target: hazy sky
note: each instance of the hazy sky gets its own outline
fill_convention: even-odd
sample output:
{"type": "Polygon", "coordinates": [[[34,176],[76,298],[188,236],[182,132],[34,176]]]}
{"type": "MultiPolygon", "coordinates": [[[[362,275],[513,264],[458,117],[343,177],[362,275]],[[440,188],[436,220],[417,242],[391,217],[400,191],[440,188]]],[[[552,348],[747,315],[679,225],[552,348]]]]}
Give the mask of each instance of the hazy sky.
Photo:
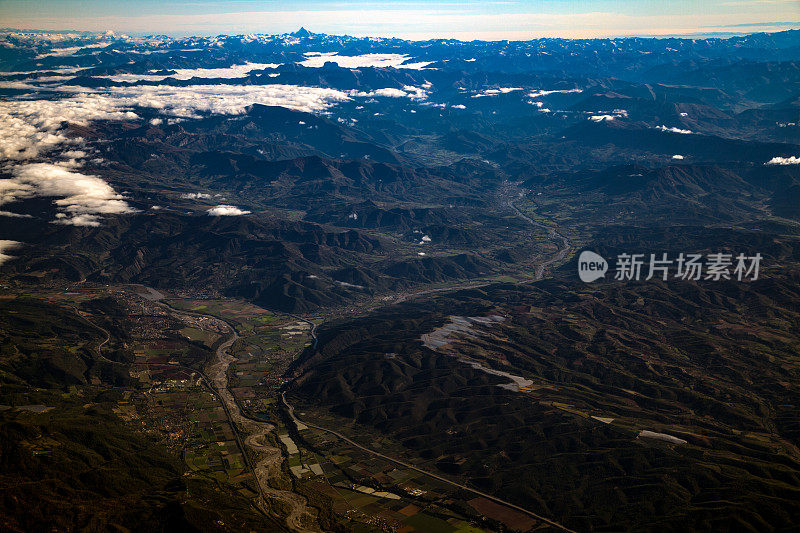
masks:
{"type": "Polygon", "coordinates": [[[113,31],[135,34],[162,33],[177,35],[205,35],[249,33],[285,33],[303,26],[314,32],[336,34],[394,36],[416,39],[447,37],[463,39],[522,39],[540,37],[583,37],[769,31],[800,27],[800,0],[427,0],[348,1],[340,0],[278,1],[230,0],[0,0],[0,27],[27,29],[113,31]]]}

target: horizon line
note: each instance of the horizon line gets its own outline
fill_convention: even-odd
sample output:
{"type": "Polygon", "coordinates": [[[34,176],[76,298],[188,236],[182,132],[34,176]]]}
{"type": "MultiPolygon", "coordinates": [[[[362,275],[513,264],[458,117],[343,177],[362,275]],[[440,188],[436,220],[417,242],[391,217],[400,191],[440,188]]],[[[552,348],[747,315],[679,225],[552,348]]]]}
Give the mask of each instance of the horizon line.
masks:
{"type": "MultiPolygon", "coordinates": [[[[178,39],[227,37],[241,37],[250,35],[271,37],[292,36],[302,30],[306,30],[310,35],[330,37],[344,37],[360,39],[378,38],[383,39],[393,39],[416,42],[433,41],[486,42],[523,42],[541,40],[588,41],[593,40],[626,39],[690,39],[703,38],[724,40],[752,35],[785,33],[800,30],[800,21],[774,23],[775,26],[792,24],[797,26],[778,29],[767,29],[756,31],[705,31],[673,33],[650,33],[610,34],[603,36],[581,37],[547,36],[538,36],[526,38],[468,39],[453,37],[423,37],[415,38],[392,35],[359,34],[314,32],[302,26],[292,32],[264,32],[252,31],[233,33],[198,33],[168,32],[150,33],[135,31],[60,29],[48,29],[0,27],[0,34],[18,33],[23,34],[79,34],[84,37],[94,36],[99,37],[107,36],[136,38],[163,37],[178,39]]],[[[729,27],[772,26],[770,22],[748,24],[732,25],[729,27]]]]}

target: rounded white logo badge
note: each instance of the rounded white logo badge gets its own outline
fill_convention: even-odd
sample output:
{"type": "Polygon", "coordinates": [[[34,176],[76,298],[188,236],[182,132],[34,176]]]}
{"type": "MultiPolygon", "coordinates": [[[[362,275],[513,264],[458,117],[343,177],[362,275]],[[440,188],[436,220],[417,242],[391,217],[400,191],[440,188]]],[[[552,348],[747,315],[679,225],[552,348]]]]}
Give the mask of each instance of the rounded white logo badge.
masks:
{"type": "Polygon", "coordinates": [[[578,260],[578,273],[581,280],[587,283],[592,282],[604,276],[608,269],[608,263],[603,257],[596,253],[588,250],[581,253],[578,260]]]}

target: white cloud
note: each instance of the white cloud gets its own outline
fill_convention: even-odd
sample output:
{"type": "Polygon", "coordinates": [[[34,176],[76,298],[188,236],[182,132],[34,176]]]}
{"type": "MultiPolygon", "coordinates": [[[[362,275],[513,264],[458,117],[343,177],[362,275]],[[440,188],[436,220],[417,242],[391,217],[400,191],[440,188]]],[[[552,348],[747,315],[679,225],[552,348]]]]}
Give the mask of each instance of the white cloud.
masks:
{"type": "Polygon", "coordinates": [[[787,157],[789,158],[777,156],[769,160],[765,165],[795,165],[800,164],[800,157],[793,156],[787,157]]]}
{"type": "Polygon", "coordinates": [[[35,59],[41,59],[46,57],[55,56],[61,57],[77,55],[75,53],[84,49],[99,48],[108,46],[112,42],[108,41],[102,42],[62,48],[52,48],[49,52],[37,55],[35,59]]]}
{"type": "Polygon", "coordinates": [[[196,193],[188,193],[182,194],[181,193],[180,198],[185,199],[209,199],[213,196],[212,195],[207,193],[200,193],[194,192],[196,193]]]}
{"type": "Polygon", "coordinates": [[[528,98],[537,98],[548,95],[552,94],[561,93],[565,94],[568,93],[578,93],[582,92],[582,89],[575,88],[573,89],[561,90],[555,89],[557,90],[538,90],[528,93],[528,98]]]}
{"type": "Polygon", "coordinates": [[[22,160],[34,158],[64,144],[76,143],[76,139],[69,139],[60,132],[63,121],[86,126],[90,120],[105,119],[124,120],[138,117],[135,113],[125,110],[117,105],[109,105],[108,99],[101,95],[87,93],[60,100],[39,100],[19,99],[0,101],[0,159],[22,160]]]}
{"type": "Polygon", "coordinates": [[[588,120],[595,122],[611,121],[615,120],[616,117],[613,115],[609,115],[606,114],[602,115],[593,115],[588,117],[588,120]]]}
{"type": "Polygon", "coordinates": [[[669,127],[662,125],[655,128],[665,132],[669,132],[681,134],[691,134],[694,133],[690,130],[686,129],[682,129],[675,127],[669,127]]]}
{"type": "Polygon", "coordinates": [[[335,62],[339,67],[352,69],[366,67],[386,67],[419,70],[426,67],[430,62],[404,63],[411,58],[406,54],[380,53],[365,54],[353,56],[342,56],[334,52],[308,52],[303,54],[308,58],[298,64],[308,67],[318,68],[323,66],[327,62],[335,62]]]}
{"type": "Polygon", "coordinates": [[[14,218],[34,218],[30,215],[26,214],[21,214],[8,211],[4,210],[0,210],[0,216],[2,216],[14,218]]]}
{"type": "Polygon", "coordinates": [[[357,93],[358,96],[371,97],[375,96],[399,98],[407,96],[407,93],[399,89],[393,88],[382,88],[366,93],[362,93],[364,92],[357,93]]]}
{"type": "Polygon", "coordinates": [[[673,161],[674,160],[682,160],[685,158],[684,156],[679,154],[676,154],[672,156],[673,161]]]}
{"type": "Polygon", "coordinates": [[[130,213],[135,212],[113,188],[104,181],[96,176],[82,174],[68,169],[56,164],[46,163],[27,163],[11,167],[12,179],[0,180],[0,205],[27,198],[38,197],[58,197],[55,203],[61,211],[57,216],[56,222],[65,224],[96,226],[100,224],[100,215],[130,213]]]}
{"type": "Polygon", "coordinates": [[[7,240],[0,240],[0,265],[7,261],[15,257],[4,253],[7,251],[15,248],[23,244],[17,241],[7,240]]]}
{"type": "Polygon", "coordinates": [[[479,93],[472,96],[474,98],[489,96],[495,96],[501,94],[505,94],[509,93],[524,90],[520,87],[503,87],[497,88],[487,89],[479,93]]]}
{"type": "Polygon", "coordinates": [[[347,93],[335,89],[277,84],[267,85],[200,85],[177,87],[163,85],[153,86],[109,87],[105,96],[109,107],[128,108],[132,106],[138,106],[155,108],[166,114],[183,118],[197,118],[200,112],[225,115],[242,114],[246,108],[254,103],[282,107],[312,113],[323,112],[335,103],[351,100],[347,93]]]}
{"type": "Polygon", "coordinates": [[[237,207],[230,205],[223,205],[221,204],[207,210],[207,214],[211,216],[234,216],[250,214],[252,212],[247,210],[243,210],[237,207]]]}
{"type": "Polygon", "coordinates": [[[70,138],[62,131],[62,123],[67,122],[83,125],[94,119],[125,119],[138,118],[136,113],[111,105],[102,96],[85,93],[61,100],[37,100],[21,99],[0,101],[0,160],[6,163],[4,170],[12,175],[12,179],[0,180],[0,205],[22,199],[36,197],[55,197],[60,210],[56,222],[77,225],[99,225],[99,214],[129,213],[134,211],[109,185],[97,176],[86,175],[69,170],[83,165],[79,160],[88,154],[83,150],[69,149],[59,154],[68,160],[51,163],[29,163],[25,162],[56,150],[82,143],[80,138],[70,138]]]}
{"type": "Polygon", "coordinates": [[[36,90],[40,87],[31,84],[24,81],[15,81],[17,80],[8,81],[2,80],[4,81],[0,81],[0,89],[8,89],[31,90],[36,90]]]}
{"type": "Polygon", "coordinates": [[[194,77],[200,78],[213,79],[223,78],[227,79],[242,78],[247,77],[251,71],[277,68],[280,64],[273,63],[247,63],[240,65],[232,65],[228,67],[216,68],[174,69],[175,74],[119,74],[95,77],[109,79],[116,82],[129,82],[134,83],[140,81],[162,81],[168,78],[173,78],[179,80],[189,80],[194,77]]]}
{"type": "MultiPolygon", "coordinates": [[[[69,97],[58,100],[32,99],[16,99],[0,101],[0,159],[13,160],[31,159],[67,144],[80,143],[79,139],[68,139],[61,130],[63,122],[85,125],[94,120],[129,120],[139,118],[131,109],[135,106],[156,108],[165,114],[183,118],[194,118],[201,112],[220,114],[242,114],[246,107],[254,103],[279,106],[307,112],[320,112],[337,103],[351,99],[345,92],[332,89],[286,85],[265,85],[253,86],[231,85],[199,85],[186,87],[152,86],[113,87],[104,92],[84,89],[69,97]]],[[[421,89],[409,88],[417,91],[412,95],[400,90],[411,98],[419,97],[421,89]]]]}
{"type": "Polygon", "coordinates": [[[407,85],[402,88],[404,89],[390,88],[382,88],[367,92],[351,90],[348,94],[354,97],[363,97],[365,98],[378,97],[402,98],[406,97],[413,100],[425,100],[429,94],[422,88],[407,85]]]}
{"type": "Polygon", "coordinates": [[[461,104],[458,104],[450,106],[455,109],[466,109],[466,106],[461,104]]]}
{"type": "MultiPolygon", "coordinates": [[[[58,100],[20,98],[0,101],[0,168],[12,175],[11,179],[0,180],[0,205],[22,199],[37,197],[53,197],[60,211],[55,222],[65,224],[98,226],[102,214],[130,213],[135,212],[114,189],[98,176],[82,174],[73,170],[83,165],[80,159],[87,156],[87,151],[76,149],[84,143],[83,139],[68,135],[63,128],[64,123],[85,125],[94,120],[138,120],[138,115],[131,110],[137,106],[158,109],[162,114],[180,118],[196,118],[202,113],[230,115],[243,113],[253,103],[278,106],[309,112],[321,112],[338,102],[350,100],[348,94],[333,89],[279,85],[244,86],[239,85],[200,85],[187,87],[153,86],[114,87],[101,90],[75,88],[74,94],[58,100]],[[59,151],[64,160],[50,163],[30,162],[44,155],[52,157],[59,151]]],[[[406,87],[402,93],[409,98],[418,98],[426,93],[421,89],[406,87]]],[[[229,206],[218,206],[217,214],[247,214],[229,206]]]]}

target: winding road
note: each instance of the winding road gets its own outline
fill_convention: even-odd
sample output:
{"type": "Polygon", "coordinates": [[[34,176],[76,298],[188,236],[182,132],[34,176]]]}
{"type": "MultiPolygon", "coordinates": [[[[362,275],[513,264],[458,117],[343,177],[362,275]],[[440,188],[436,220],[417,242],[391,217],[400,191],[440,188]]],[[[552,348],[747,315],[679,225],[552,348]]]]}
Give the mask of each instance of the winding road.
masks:
{"type": "MultiPolygon", "coordinates": [[[[396,458],[384,454],[357,443],[339,432],[299,419],[296,415],[293,406],[287,401],[285,388],[281,393],[281,399],[291,419],[297,424],[301,424],[332,435],[363,451],[442,482],[485,498],[499,504],[526,514],[541,522],[559,530],[574,533],[574,531],[559,523],[522,507],[492,495],[453,481],[396,458]]],[[[565,258],[571,249],[571,244],[568,239],[554,228],[535,221],[525,214],[513,203],[513,199],[508,198],[503,204],[513,210],[516,215],[535,227],[547,230],[549,238],[557,241],[561,240],[561,245],[556,253],[548,259],[537,264],[535,272],[535,281],[543,279],[545,269],[565,258]]],[[[311,334],[313,339],[313,348],[317,347],[316,325],[300,317],[295,317],[312,324],[311,334]]],[[[488,281],[469,284],[470,288],[487,285],[488,281]]],[[[449,291],[456,290],[467,287],[449,287],[440,291],[449,291]]],[[[409,297],[398,298],[394,304],[409,297]]],[[[427,294],[439,291],[422,291],[427,294]]]]}
{"type": "MultiPolygon", "coordinates": [[[[280,477],[283,458],[281,450],[269,444],[266,436],[276,428],[273,424],[250,417],[243,413],[229,389],[227,372],[230,365],[236,358],[230,354],[230,349],[239,337],[235,327],[230,323],[218,317],[174,308],[161,301],[165,296],[153,288],[142,286],[148,293],[139,295],[159,306],[178,318],[182,314],[203,317],[225,323],[230,332],[229,337],[218,346],[213,359],[206,366],[205,372],[181,364],[163,363],[147,363],[151,366],[178,368],[188,373],[199,375],[203,383],[218,399],[232,428],[235,439],[245,462],[255,479],[259,495],[257,507],[267,515],[269,508],[269,498],[282,502],[288,509],[286,524],[293,531],[304,533],[322,533],[316,523],[315,511],[308,507],[306,498],[294,492],[272,488],[269,483],[269,479],[280,477]],[[252,450],[259,459],[254,465],[246,449],[252,450]]],[[[74,308],[78,317],[105,335],[105,339],[96,346],[97,357],[106,363],[126,366],[130,363],[110,360],[103,355],[101,348],[110,341],[110,333],[81,314],[74,308]]],[[[311,334],[316,348],[316,324],[299,317],[293,317],[311,324],[311,334]]]]}
{"type": "Polygon", "coordinates": [[[535,272],[535,281],[543,279],[545,269],[550,266],[564,259],[571,249],[571,244],[565,236],[558,232],[556,228],[543,224],[532,219],[521,211],[513,202],[513,199],[507,199],[504,204],[513,210],[516,215],[535,227],[548,231],[548,237],[553,240],[561,240],[561,245],[558,251],[549,259],[542,262],[538,263],[535,272]]]}
{"type": "MultiPolygon", "coordinates": [[[[216,320],[226,325],[231,335],[218,346],[213,359],[206,365],[205,372],[181,365],[164,364],[173,368],[177,367],[200,376],[204,384],[219,400],[234,431],[237,444],[249,469],[253,474],[259,493],[258,509],[266,513],[270,507],[268,499],[278,500],[289,508],[286,523],[291,530],[303,533],[322,533],[317,524],[314,510],[308,506],[306,498],[296,493],[271,487],[268,480],[280,477],[283,458],[280,448],[268,444],[267,435],[276,429],[273,424],[252,418],[243,412],[229,388],[227,371],[235,357],[230,353],[230,349],[239,337],[235,327],[230,323],[215,316],[174,308],[162,301],[165,296],[153,288],[142,286],[147,293],[139,295],[161,307],[177,318],[182,314],[216,320]],[[249,448],[259,459],[253,464],[248,453],[249,448]]],[[[293,421],[332,435],[363,451],[457,488],[477,495],[528,515],[541,522],[562,531],[573,532],[569,528],[524,508],[487,493],[482,492],[361,445],[338,432],[299,419],[286,399],[284,389],[281,393],[281,400],[293,421]]],[[[549,238],[561,241],[561,247],[552,257],[536,265],[535,280],[542,280],[546,268],[564,259],[571,249],[569,241],[555,229],[535,221],[526,215],[514,204],[512,199],[507,199],[504,204],[513,210],[515,214],[533,226],[547,230],[549,238]]],[[[128,364],[109,360],[103,355],[101,349],[111,338],[110,333],[75,311],[84,320],[107,336],[97,347],[97,355],[105,362],[115,364],[128,364]]],[[[310,334],[313,340],[312,350],[316,349],[318,341],[316,333],[317,324],[303,317],[288,315],[311,325],[310,334]]],[[[472,282],[469,287],[483,286],[489,282],[472,282]]],[[[442,290],[456,290],[463,287],[450,287],[442,290]]],[[[428,289],[425,293],[436,292],[428,289]]]]}

